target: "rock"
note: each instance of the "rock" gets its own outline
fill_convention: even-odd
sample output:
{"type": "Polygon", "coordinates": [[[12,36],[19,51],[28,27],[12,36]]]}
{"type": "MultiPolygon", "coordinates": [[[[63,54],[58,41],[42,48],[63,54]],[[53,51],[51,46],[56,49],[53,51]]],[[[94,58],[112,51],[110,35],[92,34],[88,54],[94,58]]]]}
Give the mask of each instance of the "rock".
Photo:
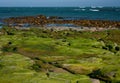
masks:
{"type": "MultiPolygon", "coordinates": [[[[107,28],[107,29],[110,28],[116,27],[117,28],[118,27],[119,29],[120,23],[120,22],[116,21],[110,21],[96,20],[65,20],[61,18],[63,17],[51,16],[48,18],[46,16],[42,15],[37,15],[39,16],[31,16],[17,17],[13,17],[4,19],[4,22],[9,25],[12,24],[16,24],[16,26],[19,24],[26,24],[27,23],[31,25],[38,25],[43,26],[47,24],[71,24],[77,26],[93,27],[98,27],[98,30],[103,30],[103,28],[107,28]],[[101,26],[102,28],[100,28],[101,26]],[[60,19],[62,20],[59,20],[60,19]]],[[[96,28],[92,29],[95,30],[96,30],[96,28]]]]}
{"type": "Polygon", "coordinates": [[[100,83],[100,80],[91,78],[92,83],[100,83]]]}

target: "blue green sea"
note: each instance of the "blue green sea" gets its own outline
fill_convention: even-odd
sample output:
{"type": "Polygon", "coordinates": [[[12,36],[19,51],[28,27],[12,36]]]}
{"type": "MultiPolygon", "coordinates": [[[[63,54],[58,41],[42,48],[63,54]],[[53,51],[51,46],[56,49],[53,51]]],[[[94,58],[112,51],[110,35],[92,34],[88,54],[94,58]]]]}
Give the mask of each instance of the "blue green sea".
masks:
{"type": "Polygon", "coordinates": [[[81,7],[83,8],[79,7],[0,7],[0,20],[1,20],[5,18],[11,17],[26,16],[42,15],[49,16],[47,17],[52,16],[57,16],[64,17],[64,18],[69,20],[70,19],[79,19],[77,20],[81,19],[98,20],[107,20],[120,21],[120,7],[81,7]]]}

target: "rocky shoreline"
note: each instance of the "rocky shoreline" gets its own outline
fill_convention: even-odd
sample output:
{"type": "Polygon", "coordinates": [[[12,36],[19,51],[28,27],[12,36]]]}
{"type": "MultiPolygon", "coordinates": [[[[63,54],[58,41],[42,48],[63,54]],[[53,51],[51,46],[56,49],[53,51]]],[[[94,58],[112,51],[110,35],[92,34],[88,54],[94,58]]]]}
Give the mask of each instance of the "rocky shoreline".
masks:
{"type": "Polygon", "coordinates": [[[17,17],[12,17],[4,19],[3,21],[6,25],[11,26],[17,26],[21,27],[26,26],[40,26],[44,27],[48,24],[71,24],[78,27],[84,27],[82,26],[87,27],[92,27],[101,28],[99,27],[106,28],[114,28],[112,27],[116,28],[120,28],[120,21],[111,21],[105,20],[107,21],[103,20],[68,20],[64,19],[61,17],[54,16],[48,17],[47,17],[43,15],[39,15],[37,16],[31,16],[17,17]]]}
{"type": "Polygon", "coordinates": [[[47,26],[41,27],[39,26],[35,27],[31,26],[33,27],[27,27],[13,26],[15,27],[11,27],[14,28],[24,30],[29,30],[31,28],[37,28],[45,30],[56,31],[62,31],[67,30],[80,31],[89,31],[93,32],[98,31],[113,30],[119,30],[119,28],[114,27],[110,28],[96,27],[79,27],[81,26],[77,27],[73,27],[61,26],[53,26],[49,27],[47,26]]]}

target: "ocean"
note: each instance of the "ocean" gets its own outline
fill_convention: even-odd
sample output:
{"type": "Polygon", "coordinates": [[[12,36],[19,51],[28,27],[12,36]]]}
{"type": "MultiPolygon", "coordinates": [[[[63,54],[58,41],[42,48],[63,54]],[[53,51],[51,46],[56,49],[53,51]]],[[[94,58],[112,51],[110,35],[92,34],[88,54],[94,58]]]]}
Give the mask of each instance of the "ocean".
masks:
{"type": "Polygon", "coordinates": [[[82,19],[89,20],[105,20],[120,21],[120,7],[86,7],[82,8],[78,7],[0,7],[0,20],[4,19],[5,18],[13,17],[24,16],[29,16],[44,15],[49,17],[50,16],[56,16],[63,17],[68,20],[74,19],[77,20],[84,20],[82,19]]]}

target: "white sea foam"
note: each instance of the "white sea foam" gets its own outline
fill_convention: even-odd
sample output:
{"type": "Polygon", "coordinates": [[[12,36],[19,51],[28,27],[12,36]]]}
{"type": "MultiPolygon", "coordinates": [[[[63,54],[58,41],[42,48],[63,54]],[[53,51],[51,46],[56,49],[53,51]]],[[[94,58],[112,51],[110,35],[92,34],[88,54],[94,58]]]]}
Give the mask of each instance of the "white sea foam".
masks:
{"type": "Polygon", "coordinates": [[[96,9],[88,9],[91,11],[95,11],[96,12],[100,10],[96,9]]]}
{"type": "Polygon", "coordinates": [[[105,6],[91,6],[91,8],[94,8],[92,9],[97,8],[103,8],[105,6]]]}
{"type": "Polygon", "coordinates": [[[87,9],[82,9],[80,10],[85,11],[87,9]]]}
{"type": "Polygon", "coordinates": [[[87,9],[73,9],[76,11],[85,11],[87,9]]]}

